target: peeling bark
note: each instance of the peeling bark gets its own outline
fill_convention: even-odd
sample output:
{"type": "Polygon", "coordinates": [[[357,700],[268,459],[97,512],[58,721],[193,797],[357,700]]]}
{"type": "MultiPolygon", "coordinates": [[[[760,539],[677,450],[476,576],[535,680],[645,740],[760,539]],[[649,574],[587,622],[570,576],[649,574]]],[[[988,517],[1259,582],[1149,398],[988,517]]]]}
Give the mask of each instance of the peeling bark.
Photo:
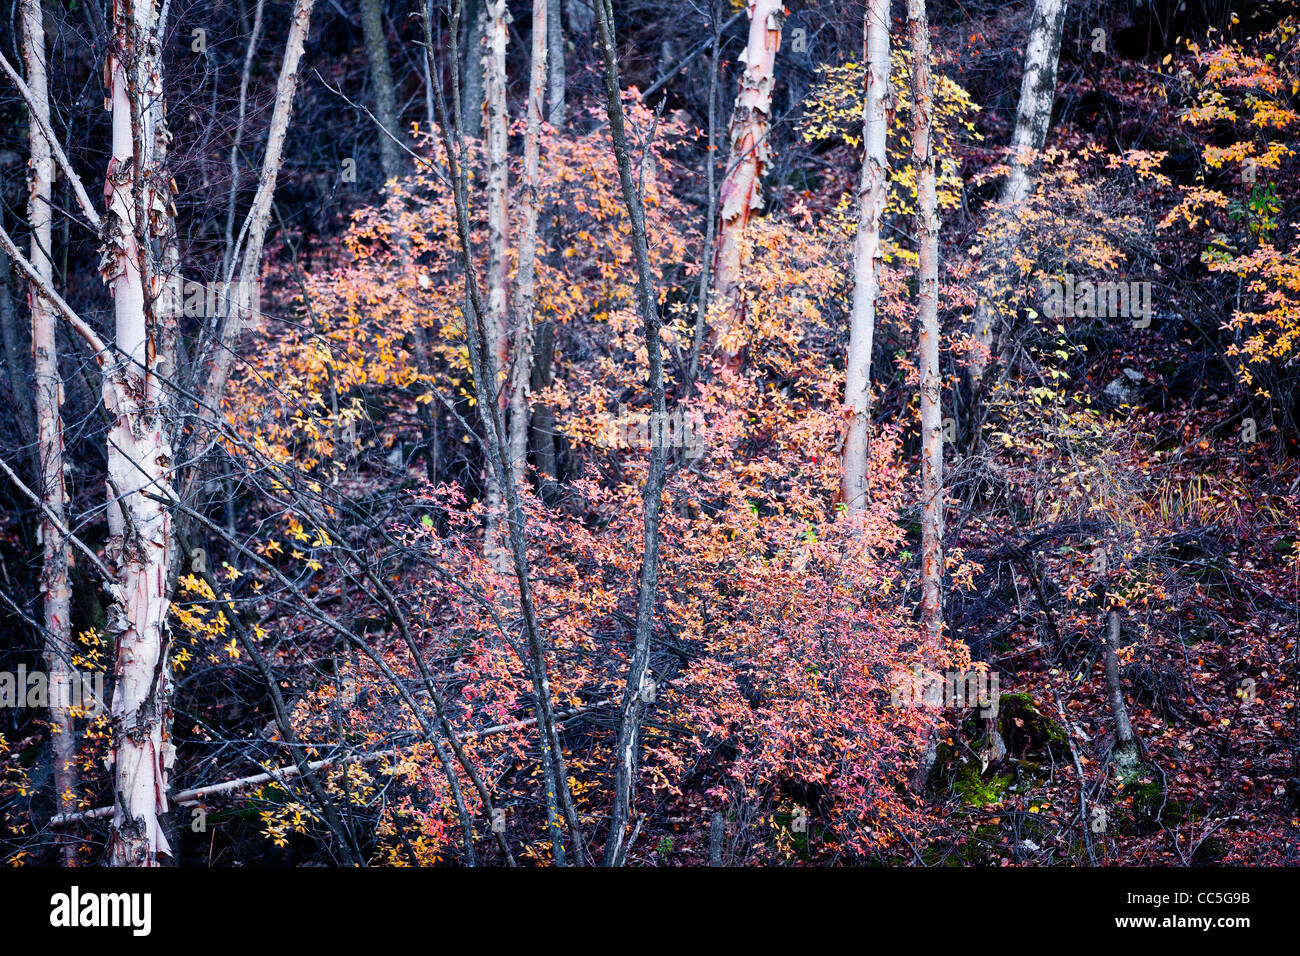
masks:
{"type": "Polygon", "coordinates": [[[114,574],[108,627],[115,644],[115,689],[110,711],[113,731],[114,814],[108,844],[112,865],[152,866],[170,850],[159,816],[167,810],[168,771],[175,755],[170,736],[171,679],[168,658],[168,573],[175,544],[169,506],[172,457],[168,405],[156,361],[161,341],[174,341],[174,310],[166,300],[168,284],[152,249],[167,242],[171,226],[170,178],[158,156],[168,134],[161,118],[162,86],[158,22],[151,3],[121,0],[114,5],[113,38],[106,64],[112,119],[112,149],[105,186],[107,213],[101,270],[114,298],[116,352],[104,369],[104,400],[111,420],[108,436],[108,555],[114,574]]]}
{"type": "Polygon", "coordinates": [[[738,366],[742,344],[738,337],[744,320],[744,308],[739,291],[743,270],[742,237],[753,212],[762,208],[762,179],[771,157],[769,137],[776,56],[781,43],[784,14],[781,0],[749,0],[750,34],[742,60],[745,65],[731,120],[729,157],[720,193],[720,225],[713,266],[715,292],[725,308],[710,336],[712,345],[720,351],[725,366],[738,366]]]}
{"type": "MultiPolygon", "coordinates": [[[[116,351],[104,357],[104,401],[111,420],[108,435],[108,555],[114,576],[108,628],[115,641],[115,691],[110,710],[113,731],[114,812],[108,854],[113,865],[152,866],[171,852],[159,818],[167,809],[168,772],[173,760],[169,642],[170,583],[180,555],[173,515],[173,445],[178,422],[167,387],[175,379],[180,295],[171,180],[165,169],[168,144],[160,56],[160,25],[152,4],[138,0],[117,0],[106,72],[114,140],[105,183],[106,206],[101,272],[114,298],[116,351]]],[[[244,252],[231,312],[211,349],[202,387],[204,415],[219,405],[240,329],[253,310],[261,255],[312,1],[296,0],[258,189],[238,239],[244,252]]],[[[190,451],[199,458],[214,438],[209,430],[190,451]]],[[[229,289],[236,255],[232,252],[225,281],[229,289]]]]}

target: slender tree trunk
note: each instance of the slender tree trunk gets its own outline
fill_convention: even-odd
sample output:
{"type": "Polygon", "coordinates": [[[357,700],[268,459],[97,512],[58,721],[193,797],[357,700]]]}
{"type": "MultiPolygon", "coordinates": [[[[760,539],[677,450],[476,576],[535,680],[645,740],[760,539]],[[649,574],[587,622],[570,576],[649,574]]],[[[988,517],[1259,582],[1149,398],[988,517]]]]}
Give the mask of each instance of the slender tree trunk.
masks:
{"type": "Polygon", "coordinates": [[[739,364],[744,313],[740,290],[743,269],[742,238],[753,211],[762,208],[762,179],[771,156],[769,138],[776,57],[782,39],[783,5],[781,0],[749,0],[750,32],[744,58],[745,67],[735,102],[730,129],[730,150],[720,194],[720,226],[713,267],[715,290],[725,309],[711,335],[712,344],[720,351],[725,364],[733,368],[739,364]]]}
{"type": "MultiPolygon", "coordinates": [[[[431,135],[436,125],[436,111],[434,101],[434,86],[431,74],[431,57],[425,54],[421,59],[421,67],[423,75],[425,90],[426,131],[431,135]]],[[[423,0],[423,5],[421,13],[421,20],[423,24],[428,24],[433,16],[434,0],[423,0]]],[[[427,35],[432,33],[431,29],[424,31],[427,35]]]]}
{"type": "MultiPolygon", "coordinates": [[[[228,262],[223,279],[223,297],[229,304],[228,313],[221,327],[213,330],[201,360],[195,363],[196,372],[193,390],[202,394],[203,402],[198,414],[203,424],[184,450],[186,460],[198,461],[215,440],[216,433],[211,410],[219,408],[238,348],[241,334],[256,314],[262,255],[298,82],[298,70],[310,24],[314,0],[295,0],[284,50],[258,183],[251,207],[240,228],[234,249],[225,257],[228,262]]],[[[191,469],[190,476],[197,475],[197,469],[191,469]]]]}
{"type": "Polygon", "coordinates": [[[265,0],[257,0],[254,12],[253,23],[245,53],[241,75],[237,114],[229,155],[230,175],[226,214],[222,269],[224,275],[235,252],[234,228],[238,195],[241,182],[241,146],[248,106],[248,90],[254,58],[262,31],[265,0]]]}
{"type": "Polygon", "coordinates": [[[401,176],[404,167],[402,152],[394,138],[401,139],[395,90],[383,21],[383,6],[381,0],[360,0],[363,34],[376,107],[376,117],[388,135],[381,131],[379,137],[381,167],[386,181],[401,176]]]}
{"type": "MultiPolygon", "coordinates": [[[[555,505],[558,496],[555,484],[558,478],[558,456],[556,434],[556,419],[554,410],[544,402],[536,401],[532,407],[532,437],[536,467],[540,480],[540,489],[543,500],[549,505],[555,505]]],[[[550,387],[553,381],[553,369],[555,338],[555,327],[551,321],[543,321],[537,325],[531,388],[534,394],[550,387]]]]}
{"type": "MultiPolygon", "coordinates": [[[[548,94],[548,123],[557,131],[563,128],[566,116],[567,83],[563,9],[562,0],[550,0],[547,4],[547,35],[549,83],[548,94]]],[[[532,402],[531,407],[531,433],[535,467],[539,477],[539,493],[548,505],[554,506],[558,498],[556,486],[558,471],[555,412],[544,402],[532,402]]],[[[536,321],[534,304],[531,326],[535,329],[533,342],[530,348],[530,393],[537,393],[550,387],[553,381],[555,326],[548,320],[536,321]]],[[[535,195],[529,199],[536,205],[535,195]]],[[[540,211],[534,207],[533,216],[540,211]]]]}
{"type": "MultiPolygon", "coordinates": [[[[660,521],[667,462],[667,451],[662,428],[653,428],[649,467],[643,494],[644,523],[643,552],[633,650],[620,709],[615,757],[615,791],[608,834],[602,861],[606,867],[624,864],[627,851],[627,825],[638,763],[640,728],[648,697],[648,664],[657,595],[660,521]]],[[[621,95],[612,5],[609,0],[597,0],[597,28],[605,62],[606,105],[623,194],[631,225],[637,271],[637,295],[647,351],[652,412],[659,422],[667,421],[658,303],[650,261],[644,209],[629,153],[621,95]]]]}
{"type": "MultiPolygon", "coordinates": [[[[228,322],[231,334],[236,337],[248,323],[256,320],[260,299],[262,254],[278,177],[283,162],[285,145],[298,82],[298,69],[309,29],[314,0],[295,0],[281,65],[258,185],[243,231],[245,242],[239,270],[232,318],[228,322]]],[[[207,394],[212,405],[219,403],[225,380],[225,375],[207,394]]],[[[236,341],[233,337],[227,349],[223,349],[228,370],[236,341]]]]}
{"type": "Polygon", "coordinates": [[[535,281],[540,177],[540,148],[543,102],[546,93],[548,52],[549,5],[546,0],[533,0],[532,63],[527,107],[524,153],[524,174],[520,202],[522,223],[518,254],[513,353],[514,358],[511,377],[509,453],[512,480],[518,482],[526,470],[529,428],[529,410],[528,391],[531,383],[536,305],[535,281]]]}
{"type": "Polygon", "coordinates": [[[565,123],[567,90],[566,57],[561,0],[548,0],[546,9],[549,78],[547,122],[558,131],[565,123]]]}
{"type": "Polygon", "coordinates": [[[908,0],[908,17],[913,56],[912,91],[913,113],[913,159],[917,174],[917,200],[916,229],[919,259],[918,318],[922,459],[922,592],[921,623],[927,645],[935,652],[940,648],[943,630],[941,588],[944,569],[943,548],[944,509],[938,305],[938,219],[934,161],[932,149],[932,90],[929,30],[924,0],[908,0]]]}
{"type": "MultiPolygon", "coordinates": [[[[487,100],[487,211],[489,235],[486,314],[484,318],[487,343],[497,375],[509,369],[508,303],[509,189],[508,144],[509,122],[506,94],[506,53],[509,13],[504,0],[485,0],[485,35],[482,60],[485,92],[487,100]]],[[[499,571],[506,572],[510,565],[502,530],[502,491],[490,465],[485,474],[488,515],[484,539],[484,555],[499,571]]],[[[504,411],[511,391],[495,378],[487,383],[490,394],[504,411]]]]}
{"type": "MultiPolygon", "coordinates": [[[[710,15],[712,35],[708,100],[708,147],[706,171],[707,202],[705,250],[713,250],[715,246],[718,209],[717,174],[718,96],[721,33],[719,3],[715,0],[710,1],[710,15]]],[[[713,287],[710,258],[702,260],[696,320],[688,369],[688,379],[692,385],[698,380],[701,355],[708,322],[708,314],[713,287]]]]}
{"type": "MultiPolygon", "coordinates": [[[[64,447],[61,414],[63,388],[59,370],[56,334],[58,320],[53,306],[34,284],[30,292],[34,381],[33,395],[38,434],[39,492],[44,506],[40,532],[43,549],[42,584],[45,659],[50,690],[49,711],[52,740],[56,813],[71,813],[77,808],[76,727],[70,708],[73,676],[68,544],[59,528],[65,525],[64,447]]],[[[52,147],[41,128],[50,126],[48,83],[42,9],[39,0],[22,0],[23,49],[28,84],[43,122],[29,124],[30,153],[28,218],[32,231],[30,260],[47,285],[53,286],[52,245],[52,186],[54,171],[52,147]]],[[[63,861],[70,865],[75,859],[75,843],[64,835],[60,839],[63,861]]]]}
{"type": "MultiPolygon", "coordinates": [[[[996,244],[985,253],[986,275],[1010,258],[1019,242],[1022,231],[1019,213],[1032,191],[1049,127],[1055,94],[1061,36],[1069,0],[1036,0],[1031,18],[1020,97],[1012,140],[1008,176],[1002,186],[996,244]]],[[[999,313],[997,305],[982,297],[977,305],[973,326],[976,339],[981,348],[975,352],[968,371],[973,385],[977,390],[987,370],[987,357],[993,346],[999,313]]]]}
{"type": "Polygon", "coordinates": [[[1121,635],[1121,622],[1118,610],[1113,607],[1107,613],[1108,636],[1103,640],[1103,655],[1107,697],[1115,727],[1115,744],[1112,752],[1122,776],[1135,769],[1139,759],[1137,743],[1125,702],[1121,685],[1117,651],[1121,635]]]}
{"type": "Polygon", "coordinates": [[[869,439],[871,366],[875,320],[875,309],[883,263],[881,231],[887,201],[889,173],[885,142],[892,113],[892,98],[890,90],[890,0],[868,0],[864,26],[867,61],[864,131],[865,154],[859,190],[859,218],[854,256],[855,286],[846,373],[845,406],[847,429],[843,450],[841,495],[850,514],[864,510],[869,493],[867,467],[869,439]]]}
{"type": "MultiPolygon", "coordinates": [[[[506,370],[509,358],[507,273],[510,227],[508,201],[509,191],[509,118],[507,98],[506,54],[510,16],[505,0],[485,0],[487,27],[483,55],[484,83],[487,101],[488,122],[486,135],[487,151],[487,204],[489,235],[488,299],[488,326],[489,344],[497,361],[497,370],[506,370]]],[[[500,393],[501,383],[490,383],[493,393],[500,393]]]]}
{"type": "MultiPolygon", "coordinates": [[[[917,178],[917,209],[915,225],[919,257],[918,304],[920,403],[922,458],[922,507],[921,630],[927,654],[936,656],[941,652],[943,637],[942,582],[944,570],[943,542],[944,512],[938,305],[938,218],[932,138],[933,112],[930,39],[925,0],[908,0],[908,23],[912,48],[913,160],[917,178]]],[[[924,784],[936,758],[936,734],[929,734],[919,774],[919,783],[924,784]]]]}
{"type": "MultiPolygon", "coordinates": [[[[549,0],[547,8],[548,86],[548,123],[557,131],[563,128],[566,117],[567,82],[563,6],[562,0],[549,0]]],[[[544,402],[533,402],[531,406],[531,433],[535,465],[539,478],[539,494],[548,505],[554,506],[558,499],[556,483],[558,476],[558,460],[555,411],[544,402]]],[[[555,325],[548,320],[538,322],[533,316],[534,340],[530,349],[530,392],[536,393],[552,386],[555,339],[555,325]]]]}

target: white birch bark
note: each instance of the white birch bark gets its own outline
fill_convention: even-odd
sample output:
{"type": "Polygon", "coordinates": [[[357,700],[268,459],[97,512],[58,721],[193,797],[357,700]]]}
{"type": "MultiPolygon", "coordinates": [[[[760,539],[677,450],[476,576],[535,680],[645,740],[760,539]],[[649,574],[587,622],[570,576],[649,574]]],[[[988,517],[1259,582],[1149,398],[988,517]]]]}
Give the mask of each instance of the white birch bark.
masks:
{"type": "MultiPolygon", "coordinates": [[[[565,122],[567,89],[566,54],[561,5],[561,0],[548,0],[546,7],[546,33],[548,68],[548,100],[547,122],[557,129],[562,128],[565,122]]],[[[535,8],[534,15],[536,23],[537,13],[535,8]]]]}
{"type": "MultiPolygon", "coordinates": [[[[65,522],[64,447],[61,413],[63,387],[59,370],[56,333],[58,319],[53,305],[33,282],[30,293],[34,384],[33,397],[37,427],[38,489],[44,506],[40,532],[43,554],[42,575],[44,651],[50,695],[49,706],[56,813],[70,813],[76,808],[76,724],[70,709],[73,675],[68,542],[59,529],[65,522]]],[[[32,231],[30,261],[48,287],[53,285],[52,246],[52,184],[55,170],[52,145],[45,132],[50,126],[48,78],[41,0],[23,0],[21,11],[23,51],[28,85],[33,101],[29,108],[40,115],[29,127],[30,154],[28,219],[32,231]]],[[[75,860],[75,842],[61,837],[61,856],[67,865],[75,860]]]]}
{"type": "Polygon", "coordinates": [[[529,429],[529,387],[532,373],[536,303],[535,279],[540,177],[540,146],[543,104],[548,82],[549,28],[548,8],[554,4],[543,0],[533,0],[532,62],[527,107],[524,153],[524,175],[520,203],[521,220],[515,302],[515,317],[510,402],[509,447],[511,480],[518,482],[526,469],[529,429]]]}
{"type": "MultiPolygon", "coordinates": [[[[116,351],[104,366],[104,398],[111,422],[108,435],[109,557],[115,576],[109,626],[116,640],[115,689],[112,703],[114,806],[108,856],[114,865],[152,866],[170,850],[158,816],[167,810],[168,771],[175,755],[170,735],[171,672],[168,656],[169,583],[177,548],[171,511],[175,420],[166,387],[176,372],[178,258],[170,190],[174,188],[165,168],[167,142],[157,14],[148,0],[116,0],[112,44],[106,64],[112,122],[112,150],[105,187],[107,210],[101,271],[114,299],[116,351]]],[[[235,297],[202,389],[206,408],[218,406],[242,324],[252,312],[262,249],[312,2],[296,0],[258,189],[236,245],[244,248],[235,297]]],[[[213,438],[208,433],[197,444],[203,450],[213,438]]],[[[230,271],[239,254],[230,254],[230,271]]]]}
{"type": "Polygon", "coordinates": [[[883,261],[881,231],[887,200],[889,175],[886,140],[892,109],[890,86],[890,0],[868,0],[864,26],[867,61],[864,130],[865,153],[859,189],[859,216],[854,257],[855,282],[849,346],[846,367],[845,408],[847,427],[842,455],[843,474],[841,496],[850,515],[863,511],[869,494],[867,465],[869,439],[871,366],[875,320],[875,310],[883,261]]]}
{"type": "Polygon", "coordinates": [[[711,342],[721,350],[724,364],[734,367],[739,361],[739,350],[728,334],[743,322],[743,304],[738,293],[743,269],[741,240],[752,213],[762,207],[762,178],[771,157],[769,137],[775,74],[775,62],[782,38],[783,6],[781,0],[749,0],[750,33],[742,59],[744,68],[734,106],[729,135],[730,147],[725,176],[720,191],[720,224],[713,266],[715,294],[725,305],[723,314],[711,332],[711,342]]]}
{"type": "MultiPolygon", "coordinates": [[[[1031,18],[1019,104],[1012,138],[1008,178],[1004,181],[1000,197],[1002,223],[995,246],[986,253],[993,268],[1008,259],[1018,244],[1021,232],[1019,212],[1032,191],[1041,152],[1045,145],[1055,94],[1061,37],[1068,0],[1036,0],[1031,18]]],[[[993,346],[998,315],[998,307],[982,297],[977,305],[973,326],[975,337],[981,348],[973,356],[969,371],[971,381],[978,384],[986,372],[989,354],[993,346]]]]}
{"type": "MultiPolygon", "coordinates": [[[[508,183],[508,143],[509,121],[506,94],[506,53],[509,14],[504,0],[486,0],[485,36],[482,62],[487,110],[486,140],[487,152],[487,213],[489,234],[486,314],[484,320],[487,343],[487,370],[492,379],[485,384],[504,410],[509,394],[499,378],[509,364],[508,309],[508,283],[507,279],[509,234],[508,183]]],[[[485,476],[488,514],[484,540],[484,556],[501,572],[508,570],[509,560],[501,528],[502,491],[490,469],[485,476]]]]}
{"type": "Polygon", "coordinates": [[[942,383],[939,358],[938,283],[938,218],[932,136],[933,109],[929,31],[924,0],[908,0],[908,16],[913,56],[912,91],[913,113],[913,160],[917,173],[917,200],[916,229],[919,259],[918,311],[920,400],[922,455],[922,590],[921,625],[928,648],[939,650],[943,630],[941,588],[944,569],[943,546],[944,517],[941,394],[942,383]]]}
{"type": "Polygon", "coordinates": [[[224,323],[214,332],[202,359],[197,365],[199,373],[196,389],[204,398],[198,414],[204,426],[199,429],[192,445],[186,449],[186,459],[198,460],[215,439],[211,410],[219,407],[233,364],[242,331],[257,319],[256,310],[263,249],[279,172],[284,158],[284,149],[298,81],[298,72],[315,0],[295,0],[282,60],[258,184],[251,207],[241,226],[234,247],[222,255],[227,264],[223,278],[223,295],[229,306],[224,323]]]}
{"type": "Polygon", "coordinates": [[[118,0],[114,7],[113,40],[106,62],[112,118],[112,147],[105,187],[107,213],[101,270],[114,298],[116,353],[104,369],[104,398],[111,422],[108,434],[109,557],[115,576],[108,624],[115,642],[115,689],[111,706],[114,812],[109,841],[110,862],[115,865],[156,865],[159,855],[171,852],[158,816],[167,810],[167,775],[175,753],[170,738],[170,671],[168,661],[168,574],[174,543],[169,505],[172,457],[163,384],[156,367],[159,338],[173,336],[159,324],[175,318],[171,308],[155,309],[167,289],[152,254],[152,243],[166,238],[170,225],[169,177],[158,161],[158,145],[167,135],[160,123],[161,65],[155,10],[150,2],[118,0]]]}

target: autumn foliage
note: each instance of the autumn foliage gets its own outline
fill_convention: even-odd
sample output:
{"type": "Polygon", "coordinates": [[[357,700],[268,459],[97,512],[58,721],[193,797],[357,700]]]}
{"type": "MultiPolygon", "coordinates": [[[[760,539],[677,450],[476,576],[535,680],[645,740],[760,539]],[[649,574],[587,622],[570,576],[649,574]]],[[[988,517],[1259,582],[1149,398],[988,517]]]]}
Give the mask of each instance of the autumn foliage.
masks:
{"type": "MultiPolygon", "coordinates": [[[[636,57],[623,56],[624,113],[661,331],[668,422],[656,421],[632,222],[592,35],[569,48],[567,117],[541,126],[534,314],[491,384],[476,380],[471,344],[481,324],[466,282],[502,250],[512,293],[520,276],[529,130],[522,119],[510,131],[507,236],[495,234],[483,188],[492,172],[489,140],[406,106],[401,174],[365,192],[331,222],[278,221],[264,265],[260,299],[219,406],[202,412],[189,392],[171,396],[183,408],[177,448],[199,448],[171,567],[170,662],[179,701],[172,731],[186,788],[235,781],[217,797],[190,796],[222,827],[202,849],[183,831],[177,843],[193,861],[220,844],[232,858],[389,865],[553,865],[530,614],[535,612],[564,776],[568,862],[597,862],[610,826],[624,697],[637,634],[652,444],[668,445],[647,683],[640,690],[627,862],[634,865],[1294,864],[1300,802],[1296,655],[1300,633],[1300,25],[1294,19],[1187,29],[1133,51],[1091,48],[1076,12],[1067,20],[1047,147],[1028,159],[1033,186],[1025,199],[1000,200],[1025,33],[1023,10],[932,11],[939,296],[943,642],[927,642],[921,619],[923,503],[914,62],[895,8],[887,156],[890,161],[876,280],[867,502],[851,513],[841,492],[865,66],[859,19],[814,3],[834,55],[791,67],[794,106],[778,95],[763,205],[747,219],[736,260],[744,266],[729,297],[708,298],[720,211],[706,186],[726,173],[718,103],[643,101],[636,57]],[[529,428],[516,520],[491,491],[493,414],[529,428]],[[1146,285],[1122,314],[1061,304],[1060,291],[1105,282],[1146,285]],[[994,688],[979,705],[910,698],[903,689],[959,676],[994,688]],[[484,556],[486,529],[517,523],[527,572],[484,556]],[[511,403],[514,363],[526,354],[524,401],[511,403]],[[996,316],[996,334],[974,328],[981,307],[996,316]]],[[[4,859],[17,864],[42,858],[37,838],[51,826],[34,754],[53,725],[35,716],[0,727],[4,859]]],[[[101,597],[75,554],[74,668],[110,672],[116,647],[101,597]]],[[[79,711],[80,813],[107,805],[111,722],[79,711]]],[[[739,39],[705,43],[679,69],[719,71],[721,115],[732,97],[739,39]]],[[[0,518],[0,568],[24,549],[19,518],[0,518]]],[[[430,59],[430,115],[453,95],[436,71],[465,68],[430,59]]],[[[98,527],[70,468],[76,528],[98,527]]],[[[630,14],[624,53],[644,45],[647,26],[630,14]]]]}

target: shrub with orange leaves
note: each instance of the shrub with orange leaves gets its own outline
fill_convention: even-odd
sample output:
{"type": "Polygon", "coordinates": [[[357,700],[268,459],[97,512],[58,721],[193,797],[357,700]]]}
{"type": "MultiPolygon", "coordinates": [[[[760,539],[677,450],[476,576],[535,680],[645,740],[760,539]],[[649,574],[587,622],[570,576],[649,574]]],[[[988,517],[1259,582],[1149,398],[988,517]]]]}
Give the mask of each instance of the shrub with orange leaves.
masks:
{"type": "MultiPolygon", "coordinates": [[[[843,332],[837,303],[847,280],[848,247],[841,232],[798,216],[755,225],[746,277],[745,370],[673,387],[674,408],[694,423],[695,449],[675,449],[665,494],[660,589],[651,665],[654,684],[644,735],[639,805],[671,803],[696,816],[687,834],[707,833],[709,813],[721,809],[748,828],[740,844],[755,858],[783,859],[796,852],[786,820],[792,805],[806,810],[810,836],[800,853],[866,855],[895,852],[921,821],[907,782],[938,712],[892,706],[900,675],[965,660],[961,650],[925,648],[900,608],[914,582],[902,514],[908,489],[897,430],[884,429],[871,448],[872,507],[852,525],[836,506],[843,372],[833,360],[843,332]]],[[[584,137],[546,139],[545,247],[538,255],[541,311],[562,327],[555,385],[548,391],[571,462],[560,507],[549,507],[524,483],[533,596],[548,646],[553,705],[565,720],[564,755],[579,822],[598,839],[612,788],[610,706],[623,692],[641,558],[645,448],[607,440],[617,416],[641,407],[646,357],[638,336],[623,216],[610,151],[599,126],[584,137]]],[[[435,172],[395,183],[385,206],[360,214],[348,239],[349,262],[305,283],[314,327],[265,346],[286,368],[274,389],[246,377],[245,436],[281,462],[293,459],[295,443],[321,441],[319,468],[347,486],[360,465],[330,443],[347,429],[346,408],[382,409],[378,434],[413,421],[421,396],[439,395],[435,409],[464,410],[455,428],[472,422],[450,204],[435,172]],[[406,338],[418,323],[426,331],[435,364],[420,373],[406,338]],[[292,391],[297,418],[279,404],[292,391]]],[[[545,863],[551,851],[537,817],[536,730],[531,721],[531,686],[518,631],[515,582],[483,561],[480,543],[484,504],[466,499],[472,488],[424,483],[393,516],[388,547],[408,556],[392,581],[420,652],[447,698],[448,721],[530,859],[545,863]]],[[[483,805],[464,766],[442,761],[410,712],[401,688],[421,686],[420,666],[389,634],[383,659],[394,680],[374,661],[353,653],[298,700],[294,724],[302,739],[373,753],[400,744],[391,760],[351,767],[334,792],[363,801],[383,775],[397,781],[376,831],[390,862],[434,862],[459,854],[458,814],[480,815],[483,805]]],[[[689,288],[695,237],[663,185],[673,170],[665,151],[679,131],[668,125],[646,157],[646,195],[669,354],[689,354],[693,329],[674,289],[689,288]]],[[[907,324],[901,278],[889,282],[891,321],[907,324]]],[[[271,837],[297,825],[286,810],[266,822],[271,837]]]]}

